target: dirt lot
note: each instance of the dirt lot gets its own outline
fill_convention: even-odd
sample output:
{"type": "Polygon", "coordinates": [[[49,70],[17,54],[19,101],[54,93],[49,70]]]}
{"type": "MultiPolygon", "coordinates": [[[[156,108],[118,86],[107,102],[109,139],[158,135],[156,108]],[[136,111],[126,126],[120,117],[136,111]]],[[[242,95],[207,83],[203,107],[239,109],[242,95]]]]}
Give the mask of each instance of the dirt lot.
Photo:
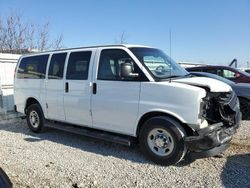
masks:
{"type": "Polygon", "coordinates": [[[24,120],[0,122],[0,165],[6,172],[9,176],[15,187],[121,187],[250,187],[250,121],[243,122],[229,149],[223,153],[220,157],[216,157],[197,160],[191,163],[184,161],[177,165],[168,167],[158,166],[145,159],[137,148],[132,148],[71,134],[56,130],[49,129],[45,133],[37,134],[30,132],[24,120]]]}

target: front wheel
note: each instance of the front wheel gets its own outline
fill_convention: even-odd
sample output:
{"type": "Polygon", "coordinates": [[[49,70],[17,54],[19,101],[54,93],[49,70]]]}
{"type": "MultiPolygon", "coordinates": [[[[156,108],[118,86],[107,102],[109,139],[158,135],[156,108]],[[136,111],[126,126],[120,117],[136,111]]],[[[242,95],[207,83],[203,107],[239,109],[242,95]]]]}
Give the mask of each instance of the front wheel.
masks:
{"type": "Polygon", "coordinates": [[[154,117],[146,121],[143,126],[139,136],[139,140],[141,148],[144,154],[150,159],[154,162],[161,165],[170,165],[178,163],[185,155],[187,150],[184,141],[184,137],[186,134],[184,130],[178,122],[168,117],[162,116],[157,116],[159,117],[154,117]]]}
{"type": "Polygon", "coordinates": [[[26,118],[28,126],[29,126],[30,130],[32,130],[32,131],[37,133],[42,131],[44,126],[44,117],[43,112],[39,104],[34,104],[30,105],[27,109],[27,114],[26,118]]]}

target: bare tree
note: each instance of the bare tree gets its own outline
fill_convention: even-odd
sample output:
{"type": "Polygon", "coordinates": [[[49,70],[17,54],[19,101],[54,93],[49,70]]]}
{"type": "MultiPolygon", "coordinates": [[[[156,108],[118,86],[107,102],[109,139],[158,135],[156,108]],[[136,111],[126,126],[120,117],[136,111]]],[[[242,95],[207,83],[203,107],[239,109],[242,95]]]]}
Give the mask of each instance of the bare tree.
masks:
{"type": "Polygon", "coordinates": [[[46,48],[50,48],[51,47],[47,45],[50,45],[48,44],[49,38],[49,23],[46,23],[45,25],[39,28],[37,42],[37,47],[40,51],[44,51],[46,48]]]}
{"type": "Polygon", "coordinates": [[[52,48],[57,49],[63,48],[62,47],[63,35],[62,34],[53,42],[52,47],[52,48]]]}
{"type": "Polygon", "coordinates": [[[2,24],[2,20],[0,18],[0,50],[2,50],[3,46],[1,45],[5,44],[5,34],[4,29],[2,24]]]}
{"type": "Polygon", "coordinates": [[[36,47],[34,39],[35,37],[36,30],[36,26],[34,24],[30,24],[28,27],[27,33],[26,31],[24,38],[25,37],[27,45],[26,48],[34,49],[36,47]]]}
{"type": "Polygon", "coordinates": [[[50,34],[49,27],[49,22],[46,23],[42,25],[31,23],[25,23],[22,18],[22,15],[16,11],[12,11],[10,15],[9,15],[4,19],[0,18],[0,51],[14,51],[17,53],[21,53],[23,49],[34,49],[34,48],[40,51],[42,51],[50,49],[58,49],[62,48],[63,37],[62,34],[57,38],[53,40],[50,39],[49,32],[50,34]]]}

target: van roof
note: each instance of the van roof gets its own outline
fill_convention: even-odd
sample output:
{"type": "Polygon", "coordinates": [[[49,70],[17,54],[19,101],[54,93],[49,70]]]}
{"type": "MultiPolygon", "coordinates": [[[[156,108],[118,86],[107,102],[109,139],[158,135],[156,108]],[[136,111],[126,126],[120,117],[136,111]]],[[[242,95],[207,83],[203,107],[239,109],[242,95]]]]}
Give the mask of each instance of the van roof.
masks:
{"type": "Polygon", "coordinates": [[[129,48],[133,47],[137,47],[152,48],[149,46],[140,45],[128,44],[116,44],[112,45],[104,45],[88,46],[81,47],[67,48],[55,50],[51,50],[39,52],[37,52],[29,54],[25,54],[22,56],[27,56],[31,55],[31,56],[33,55],[47,53],[61,51],[74,50],[81,49],[92,48],[107,47],[124,47],[129,48]]]}

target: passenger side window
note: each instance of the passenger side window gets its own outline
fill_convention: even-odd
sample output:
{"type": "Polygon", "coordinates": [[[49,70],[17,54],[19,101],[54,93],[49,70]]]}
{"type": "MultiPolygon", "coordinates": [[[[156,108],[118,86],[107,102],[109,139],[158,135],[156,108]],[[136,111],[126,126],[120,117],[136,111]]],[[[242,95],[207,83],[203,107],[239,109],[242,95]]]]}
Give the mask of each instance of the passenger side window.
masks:
{"type": "Polygon", "coordinates": [[[88,74],[89,66],[91,55],[91,51],[83,51],[81,52],[73,52],[71,53],[69,58],[67,70],[66,79],[71,80],[87,80],[88,78],[88,74]]]}
{"type": "MultiPolygon", "coordinates": [[[[101,80],[124,80],[121,76],[121,71],[120,71],[122,62],[123,63],[128,63],[132,64],[133,68],[135,73],[139,73],[139,67],[134,63],[132,59],[124,50],[116,49],[107,50],[104,50],[101,52],[99,64],[98,73],[98,79],[101,80]]],[[[125,80],[133,80],[133,78],[128,78],[125,80]]]]}
{"type": "Polygon", "coordinates": [[[223,76],[226,78],[235,78],[236,77],[236,73],[232,71],[225,69],[223,69],[223,76]]]}
{"type": "Polygon", "coordinates": [[[51,59],[50,64],[48,76],[48,79],[61,79],[63,78],[63,74],[65,62],[66,57],[67,53],[61,53],[57,54],[53,54],[51,59]]]}
{"type": "Polygon", "coordinates": [[[48,60],[49,55],[38,55],[40,56],[36,56],[24,57],[21,61],[18,68],[17,74],[17,78],[20,79],[43,79],[45,78],[46,68],[48,60]]]}

